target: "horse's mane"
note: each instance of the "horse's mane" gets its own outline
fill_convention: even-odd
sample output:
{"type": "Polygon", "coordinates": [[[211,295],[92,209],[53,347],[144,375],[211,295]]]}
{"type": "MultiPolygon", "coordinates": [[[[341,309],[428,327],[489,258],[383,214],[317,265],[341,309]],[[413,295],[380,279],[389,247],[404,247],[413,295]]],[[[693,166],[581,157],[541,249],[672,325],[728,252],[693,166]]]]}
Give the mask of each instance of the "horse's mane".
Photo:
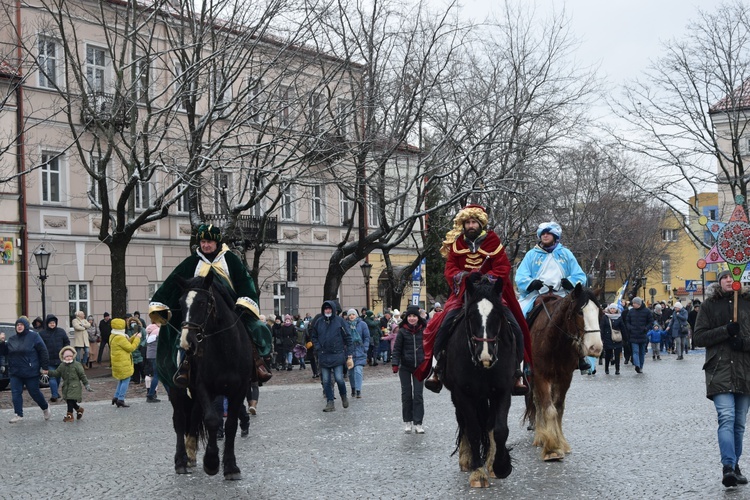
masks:
{"type": "MultiPolygon", "coordinates": [[[[234,302],[228,290],[221,282],[216,279],[216,275],[214,273],[210,288],[216,293],[214,294],[222,299],[216,303],[223,305],[224,313],[227,310],[233,310],[234,302]]],[[[204,281],[207,277],[202,277],[194,277],[187,281],[187,285],[185,289],[194,288],[202,288],[204,281]]],[[[213,271],[209,271],[210,274],[213,274],[213,271]]]]}

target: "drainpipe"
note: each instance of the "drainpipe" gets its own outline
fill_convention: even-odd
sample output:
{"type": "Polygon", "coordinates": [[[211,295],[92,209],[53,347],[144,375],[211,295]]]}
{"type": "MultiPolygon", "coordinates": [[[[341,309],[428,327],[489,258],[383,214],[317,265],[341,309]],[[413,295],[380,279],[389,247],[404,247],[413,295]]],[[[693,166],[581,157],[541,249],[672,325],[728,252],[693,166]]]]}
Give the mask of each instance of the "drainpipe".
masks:
{"type": "Polygon", "coordinates": [[[21,285],[21,305],[23,313],[28,314],[28,276],[29,272],[28,253],[27,215],[26,180],[24,175],[25,169],[25,142],[24,121],[23,78],[22,68],[23,54],[21,39],[22,29],[21,0],[16,0],[16,25],[17,47],[17,66],[18,84],[16,88],[17,110],[17,139],[16,144],[19,187],[19,218],[21,246],[22,252],[20,281],[21,285]]]}

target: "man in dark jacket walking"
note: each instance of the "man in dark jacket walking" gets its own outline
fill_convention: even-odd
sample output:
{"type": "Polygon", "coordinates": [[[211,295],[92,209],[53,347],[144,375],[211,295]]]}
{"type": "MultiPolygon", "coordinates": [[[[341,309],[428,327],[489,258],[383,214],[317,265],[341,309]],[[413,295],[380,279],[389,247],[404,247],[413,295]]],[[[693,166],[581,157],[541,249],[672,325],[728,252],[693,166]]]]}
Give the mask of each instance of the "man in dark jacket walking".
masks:
{"type": "Polygon", "coordinates": [[[653,326],[654,318],[653,314],[650,309],[644,306],[641,297],[634,297],[632,301],[633,308],[628,313],[626,319],[627,327],[630,337],[630,341],[632,349],[632,362],[637,373],[642,373],[648,341],[648,331],[653,326]]]}
{"type": "Polygon", "coordinates": [[[321,379],[327,402],[324,412],[335,411],[333,387],[331,379],[332,375],[338,387],[344,409],[348,407],[347,390],[343,374],[343,369],[345,362],[349,369],[353,368],[352,356],[347,356],[347,352],[351,352],[352,342],[344,319],[336,314],[336,304],[332,301],[325,301],[321,308],[321,314],[315,317],[311,323],[311,339],[318,356],[318,361],[321,373],[321,379]]]}
{"type": "Polygon", "coordinates": [[[737,311],[737,322],[733,321],[735,295],[732,287],[734,282],[730,270],[719,273],[719,282],[709,286],[703,303],[696,320],[693,338],[695,346],[706,346],[706,360],[703,368],[705,372],[707,397],[713,401],[718,415],[718,441],[723,471],[722,483],[727,487],[748,483],[747,478],[742,474],[738,464],[741,455],[748,410],[750,406],[750,316],[750,290],[746,287],[738,294],[737,311]]]}
{"type": "MultiPolygon", "coordinates": [[[[65,346],[70,345],[70,339],[64,329],[58,326],[58,318],[52,314],[48,314],[45,323],[45,328],[39,332],[40,335],[48,350],[49,364],[49,370],[55,370],[60,364],[59,352],[65,346]]],[[[58,390],[60,383],[60,378],[54,378],[50,377],[49,382],[51,393],[50,402],[56,402],[60,397],[58,390]]]]}
{"type": "Polygon", "coordinates": [[[380,328],[380,321],[374,317],[373,311],[367,310],[365,314],[364,321],[369,329],[370,339],[367,355],[367,364],[373,366],[378,366],[377,359],[381,331],[380,328]]]}
{"type": "Polygon", "coordinates": [[[97,361],[98,364],[101,364],[102,356],[105,348],[108,344],[112,329],[110,321],[111,321],[110,313],[105,312],[102,319],[99,324],[99,328],[101,337],[101,340],[98,352],[97,361]]]}

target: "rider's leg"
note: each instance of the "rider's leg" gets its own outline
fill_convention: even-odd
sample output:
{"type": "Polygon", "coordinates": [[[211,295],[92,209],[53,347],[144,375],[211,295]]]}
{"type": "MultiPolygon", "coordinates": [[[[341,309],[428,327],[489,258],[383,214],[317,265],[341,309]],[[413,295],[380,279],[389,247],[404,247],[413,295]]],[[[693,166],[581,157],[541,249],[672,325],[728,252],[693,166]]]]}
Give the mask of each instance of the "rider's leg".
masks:
{"type": "Polygon", "coordinates": [[[187,388],[189,380],[189,373],[190,369],[188,356],[186,356],[186,351],[180,347],[178,350],[178,358],[180,361],[177,372],[173,376],[172,380],[176,387],[184,389],[187,388]]]}
{"type": "Polygon", "coordinates": [[[524,359],[524,342],[523,333],[516,319],[513,315],[509,308],[504,306],[504,314],[514,334],[516,342],[516,361],[515,384],[512,390],[512,395],[525,395],[528,391],[528,386],[524,384],[523,373],[521,370],[521,364],[524,359]]]}
{"type": "Polygon", "coordinates": [[[436,361],[436,364],[430,377],[425,382],[425,387],[434,392],[438,393],[442,388],[442,384],[441,380],[445,364],[445,352],[452,329],[454,320],[461,310],[457,308],[446,313],[436,335],[436,339],[433,348],[433,355],[436,361]]]}

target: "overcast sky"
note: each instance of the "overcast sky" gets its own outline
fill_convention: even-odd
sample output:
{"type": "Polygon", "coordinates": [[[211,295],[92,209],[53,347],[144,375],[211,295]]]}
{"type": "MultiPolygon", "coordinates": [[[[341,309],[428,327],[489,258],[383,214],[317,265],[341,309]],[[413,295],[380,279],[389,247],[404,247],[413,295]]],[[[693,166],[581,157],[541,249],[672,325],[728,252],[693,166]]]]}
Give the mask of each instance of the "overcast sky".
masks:
{"type": "MultiPolygon", "coordinates": [[[[660,42],[674,38],[680,38],[684,35],[688,21],[697,19],[699,2],[692,0],[510,0],[525,6],[534,5],[541,16],[564,10],[571,24],[571,33],[581,43],[575,58],[583,64],[598,66],[601,71],[600,76],[606,78],[610,85],[618,85],[634,78],[648,66],[649,60],[657,57],[661,53],[660,42]]],[[[465,15],[481,20],[495,9],[502,8],[502,0],[460,0],[465,15]]],[[[709,8],[716,0],[701,1],[703,10],[709,8]]]]}

